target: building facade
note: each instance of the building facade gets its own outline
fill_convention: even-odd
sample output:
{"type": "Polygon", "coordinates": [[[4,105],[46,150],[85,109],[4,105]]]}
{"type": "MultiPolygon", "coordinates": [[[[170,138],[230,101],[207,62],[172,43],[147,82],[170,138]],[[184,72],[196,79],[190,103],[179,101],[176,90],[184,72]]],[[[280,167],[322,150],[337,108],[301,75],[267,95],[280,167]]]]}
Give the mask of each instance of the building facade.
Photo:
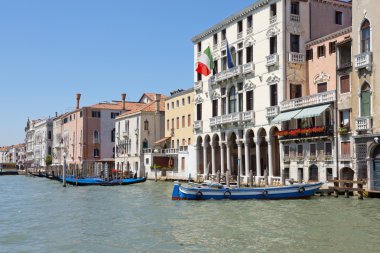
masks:
{"type": "Polygon", "coordinates": [[[271,123],[282,111],[292,110],[292,103],[282,105],[282,102],[308,95],[307,68],[305,61],[306,43],[313,38],[323,36],[351,25],[351,4],[343,2],[330,0],[322,1],[313,0],[305,1],[275,0],[262,0],[233,15],[193,38],[194,48],[194,59],[196,63],[206,46],[211,44],[215,67],[211,76],[205,77],[195,73],[194,78],[195,86],[195,119],[194,126],[196,134],[195,147],[195,156],[196,164],[194,174],[209,175],[220,171],[223,175],[227,169],[235,176],[239,172],[246,179],[251,169],[257,181],[263,180],[264,172],[268,173],[270,182],[279,181],[284,170],[280,156],[282,150],[277,133],[281,128],[280,121],[271,123]],[[234,67],[227,68],[227,41],[232,55],[234,67]]]}

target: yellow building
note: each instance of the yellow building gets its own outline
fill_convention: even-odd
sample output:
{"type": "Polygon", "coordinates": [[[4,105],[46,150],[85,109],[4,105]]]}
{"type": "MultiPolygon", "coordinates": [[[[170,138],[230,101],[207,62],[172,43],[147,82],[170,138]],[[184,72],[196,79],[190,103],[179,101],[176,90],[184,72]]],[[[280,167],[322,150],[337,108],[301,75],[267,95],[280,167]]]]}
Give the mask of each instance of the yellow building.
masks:
{"type": "Polygon", "coordinates": [[[171,93],[171,96],[166,98],[165,103],[165,137],[170,137],[170,148],[175,148],[177,149],[191,145],[194,140],[193,136],[194,136],[193,128],[194,118],[193,116],[194,112],[194,89],[193,88],[186,90],[179,90],[171,93]]]}

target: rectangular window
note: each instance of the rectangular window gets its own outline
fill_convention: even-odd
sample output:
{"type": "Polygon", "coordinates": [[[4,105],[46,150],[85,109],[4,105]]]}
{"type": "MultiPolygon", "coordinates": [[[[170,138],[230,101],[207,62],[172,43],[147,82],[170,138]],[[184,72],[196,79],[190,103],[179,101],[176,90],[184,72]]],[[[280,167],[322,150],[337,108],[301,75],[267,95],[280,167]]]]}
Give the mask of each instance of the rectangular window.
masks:
{"type": "Polygon", "coordinates": [[[182,106],[186,105],[185,104],[185,98],[182,98],[182,106]]]}
{"type": "Polygon", "coordinates": [[[343,19],[342,19],[343,17],[343,13],[340,11],[336,11],[335,14],[335,24],[342,25],[343,23],[343,19]]]}
{"type": "Polygon", "coordinates": [[[332,168],[326,168],[326,179],[329,180],[333,180],[333,172],[332,168]]]}
{"type": "Polygon", "coordinates": [[[221,60],[222,65],[221,68],[222,66],[221,70],[224,71],[227,69],[227,57],[222,57],[221,60]]]}
{"type": "Polygon", "coordinates": [[[174,117],[172,120],[172,128],[174,131],[174,117]]]}
{"type": "Polygon", "coordinates": [[[222,88],[221,89],[221,94],[222,96],[226,95],[226,88],[224,87],[222,88]]]}
{"type": "Polygon", "coordinates": [[[247,91],[246,94],[246,110],[249,111],[253,110],[253,91],[251,90],[252,91],[247,91]]]}
{"type": "Polygon", "coordinates": [[[303,157],[303,146],[304,145],[300,144],[298,145],[297,146],[297,156],[299,157],[303,157]]]}
{"type": "Polygon", "coordinates": [[[350,158],[350,153],[351,155],[350,148],[350,142],[341,142],[341,158],[350,158]]]}
{"type": "Polygon", "coordinates": [[[218,72],[218,60],[215,60],[214,62],[213,75],[216,75],[218,72]]]}
{"type": "Polygon", "coordinates": [[[188,114],[188,127],[192,126],[191,125],[191,116],[192,115],[188,114]]]}
{"type": "Polygon", "coordinates": [[[249,63],[253,61],[253,46],[250,46],[246,48],[246,63],[249,63]]]}
{"type": "Polygon", "coordinates": [[[291,2],[291,14],[295,15],[299,15],[299,2],[291,2]]]}
{"type": "Polygon", "coordinates": [[[100,118],[101,116],[101,112],[99,111],[92,111],[92,117],[95,118],[100,118]]]}
{"type": "Polygon", "coordinates": [[[310,156],[316,156],[316,144],[312,143],[311,145],[310,143],[310,156]]]}
{"type": "Polygon", "coordinates": [[[167,103],[167,110],[169,110],[169,103],[167,103]]]}
{"type": "Polygon", "coordinates": [[[173,110],[174,108],[174,102],[171,102],[171,106],[173,110]]]}
{"type": "Polygon", "coordinates": [[[336,52],[336,41],[332,41],[334,42],[329,42],[329,54],[332,54],[336,52]]]}
{"type": "Polygon", "coordinates": [[[270,16],[272,17],[277,15],[277,10],[275,2],[274,4],[271,4],[270,7],[270,16]]]}
{"type": "Polygon", "coordinates": [[[251,28],[253,23],[252,22],[252,15],[251,15],[247,17],[247,27],[250,28],[251,28]]]}
{"type": "Polygon", "coordinates": [[[68,118],[66,118],[68,117],[64,118],[63,122],[64,124],[68,122],[68,118]]]}
{"type": "Polygon", "coordinates": [[[283,176],[285,179],[289,179],[289,168],[284,168],[284,172],[283,176]]]}
{"type": "Polygon", "coordinates": [[[350,92],[350,84],[349,75],[345,75],[340,77],[340,91],[341,93],[345,93],[350,92]]]}
{"type": "Polygon", "coordinates": [[[243,93],[239,93],[238,96],[239,101],[238,102],[238,110],[239,112],[243,112],[243,93]]]}
{"type": "Polygon", "coordinates": [[[277,53],[277,36],[272,36],[274,37],[270,37],[270,54],[274,54],[277,53]]]}
{"type": "Polygon", "coordinates": [[[222,98],[222,115],[225,115],[227,110],[226,98],[224,98],[226,97],[222,98]]]}
{"type": "Polygon", "coordinates": [[[218,34],[217,33],[213,35],[213,44],[216,45],[218,44],[218,34]]]}
{"type": "MultiPolygon", "coordinates": [[[[197,81],[201,81],[202,80],[202,76],[201,73],[197,73],[197,81]]],[[[174,104],[174,103],[173,102],[173,104],[174,104]]],[[[173,108],[174,108],[174,107],[173,106],[173,108]]]]}
{"type": "Polygon", "coordinates": [[[202,104],[197,104],[197,121],[202,120],[202,104]]]}
{"type": "Polygon", "coordinates": [[[285,156],[289,156],[290,152],[289,145],[284,145],[284,154],[285,156]]]}
{"type": "Polygon", "coordinates": [[[80,111],[80,118],[84,117],[83,116],[83,111],[80,111]]]}
{"type": "Polygon", "coordinates": [[[242,20],[240,21],[238,21],[237,26],[238,33],[241,33],[243,30],[243,24],[242,20]]]}
{"type": "Polygon", "coordinates": [[[185,116],[182,116],[182,128],[184,128],[186,126],[185,121],[185,116]]]}
{"type": "Polygon", "coordinates": [[[325,143],[325,155],[327,155],[331,156],[332,154],[332,146],[330,142],[326,142],[328,143],[325,143]]]}
{"type": "Polygon", "coordinates": [[[214,117],[218,116],[218,100],[213,100],[212,103],[212,117],[214,117]]]}
{"type": "Polygon", "coordinates": [[[188,104],[192,103],[191,102],[191,99],[189,95],[187,99],[188,99],[188,104]]]}
{"type": "Polygon", "coordinates": [[[221,32],[221,39],[222,41],[226,40],[226,29],[223,29],[221,32]]]}
{"type": "Polygon", "coordinates": [[[188,138],[188,145],[191,145],[191,138],[188,138]]]}
{"type": "Polygon", "coordinates": [[[325,55],[325,45],[321,45],[323,46],[318,46],[317,51],[318,58],[326,56],[325,55]]]}
{"type": "Polygon", "coordinates": [[[201,42],[198,42],[197,46],[198,52],[201,52],[202,50],[201,42]]]}
{"type": "Polygon", "coordinates": [[[243,83],[241,82],[240,81],[237,85],[238,91],[242,91],[243,89],[243,83]]]}
{"type": "Polygon", "coordinates": [[[318,93],[326,92],[327,90],[327,82],[323,82],[325,83],[318,83],[317,85],[317,89],[318,93]]]}
{"type": "Polygon", "coordinates": [[[298,98],[302,97],[302,85],[296,84],[290,84],[290,99],[298,98]]]}
{"type": "Polygon", "coordinates": [[[278,103],[278,97],[277,88],[277,84],[272,84],[274,85],[270,85],[270,106],[276,106],[278,103]]]}
{"type": "Polygon", "coordinates": [[[349,129],[350,127],[350,110],[343,110],[339,112],[340,120],[340,126],[341,128],[345,128],[349,129]]]}
{"type": "Polygon", "coordinates": [[[177,117],[176,120],[176,127],[178,130],[180,125],[179,121],[179,117],[177,117]]]}
{"type": "Polygon", "coordinates": [[[313,49],[309,49],[307,50],[306,51],[306,60],[313,60],[313,49]]]}
{"type": "Polygon", "coordinates": [[[238,57],[237,61],[237,65],[242,65],[243,63],[243,50],[239,50],[237,54],[237,59],[238,57]]]}
{"type": "Polygon", "coordinates": [[[111,119],[115,119],[118,115],[119,116],[120,113],[117,113],[111,112],[111,119]]]}
{"type": "Polygon", "coordinates": [[[298,35],[290,34],[290,42],[291,52],[295,52],[299,53],[300,51],[300,36],[298,35]]]}
{"type": "Polygon", "coordinates": [[[176,107],[179,107],[179,100],[177,100],[176,103],[176,107]]]}
{"type": "Polygon", "coordinates": [[[167,123],[167,129],[169,132],[170,128],[170,122],[168,118],[167,123]]]}

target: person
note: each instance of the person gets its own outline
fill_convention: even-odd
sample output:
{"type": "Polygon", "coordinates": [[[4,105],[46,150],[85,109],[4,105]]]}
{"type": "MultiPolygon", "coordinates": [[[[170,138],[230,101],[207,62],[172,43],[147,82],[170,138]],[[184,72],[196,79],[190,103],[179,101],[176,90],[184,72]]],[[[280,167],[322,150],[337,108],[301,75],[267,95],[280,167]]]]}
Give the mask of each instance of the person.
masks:
{"type": "Polygon", "coordinates": [[[133,177],[135,180],[137,177],[137,173],[136,171],[133,177]]]}

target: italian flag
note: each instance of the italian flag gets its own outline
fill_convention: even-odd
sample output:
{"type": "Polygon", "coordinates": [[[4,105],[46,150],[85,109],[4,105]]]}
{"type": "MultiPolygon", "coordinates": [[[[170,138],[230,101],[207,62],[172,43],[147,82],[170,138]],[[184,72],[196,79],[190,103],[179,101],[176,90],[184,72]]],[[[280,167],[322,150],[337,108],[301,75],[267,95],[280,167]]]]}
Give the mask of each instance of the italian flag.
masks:
{"type": "Polygon", "coordinates": [[[207,47],[204,51],[199,58],[197,65],[196,72],[197,72],[205,76],[208,76],[211,72],[211,71],[214,67],[214,63],[210,47],[207,47]]]}

